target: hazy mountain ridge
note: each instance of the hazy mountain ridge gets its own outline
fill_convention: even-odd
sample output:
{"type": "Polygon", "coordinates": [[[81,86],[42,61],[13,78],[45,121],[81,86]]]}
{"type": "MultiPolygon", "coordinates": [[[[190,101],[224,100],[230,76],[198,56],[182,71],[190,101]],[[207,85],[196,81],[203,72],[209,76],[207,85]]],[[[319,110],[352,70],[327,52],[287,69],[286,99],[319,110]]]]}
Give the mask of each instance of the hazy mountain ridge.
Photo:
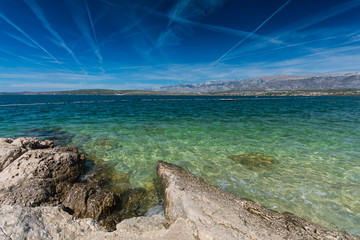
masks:
{"type": "Polygon", "coordinates": [[[294,75],[279,75],[264,77],[245,79],[211,81],[202,83],[192,84],[184,84],[178,85],[157,87],[151,90],[158,91],[181,92],[195,93],[199,92],[214,92],[237,91],[257,90],[261,91],[266,90],[318,90],[341,89],[360,89],[360,73],[356,72],[357,73],[337,74],[313,75],[298,76],[294,75]]]}

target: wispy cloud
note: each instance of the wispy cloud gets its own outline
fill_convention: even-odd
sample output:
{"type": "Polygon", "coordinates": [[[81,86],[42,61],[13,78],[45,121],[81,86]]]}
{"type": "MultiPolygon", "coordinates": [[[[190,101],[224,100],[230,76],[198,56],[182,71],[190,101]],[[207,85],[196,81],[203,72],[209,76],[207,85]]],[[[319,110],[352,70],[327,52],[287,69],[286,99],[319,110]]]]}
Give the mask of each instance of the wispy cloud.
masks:
{"type": "Polygon", "coordinates": [[[311,29],[298,32],[293,32],[287,35],[282,35],[282,40],[289,43],[276,46],[260,39],[251,42],[241,48],[236,49],[230,54],[223,58],[221,62],[234,63],[244,61],[255,61],[259,59],[268,59],[269,63],[274,60],[278,60],[279,58],[290,57],[294,57],[299,58],[311,54],[315,54],[319,52],[331,51],[342,46],[353,45],[357,45],[359,41],[356,37],[359,33],[359,31],[354,31],[352,27],[347,28],[342,26],[340,27],[321,28],[316,30],[311,29]]]}
{"type": "Polygon", "coordinates": [[[189,19],[200,19],[206,16],[211,14],[217,9],[223,5],[226,1],[227,0],[180,0],[173,6],[174,7],[170,10],[168,15],[169,19],[167,27],[169,28],[172,23],[178,18],[189,19]]]}
{"type": "Polygon", "coordinates": [[[7,81],[11,81],[16,80],[16,82],[21,82],[30,84],[34,82],[40,82],[59,83],[70,84],[74,82],[84,82],[94,84],[98,82],[106,81],[110,81],[115,79],[115,77],[110,75],[104,74],[97,74],[87,75],[69,72],[60,72],[56,70],[48,70],[47,72],[43,71],[38,71],[31,69],[23,68],[25,69],[18,69],[17,71],[6,69],[0,73],[0,80],[7,81]]]}
{"type": "Polygon", "coordinates": [[[46,49],[31,37],[23,30],[9,19],[4,15],[5,14],[0,13],[0,18],[1,18],[10,25],[18,31],[23,35],[32,43],[37,47],[47,54],[53,61],[54,62],[60,64],[61,62],[56,58],[46,49]]]}
{"type": "Polygon", "coordinates": [[[110,0],[100,0],[100,1],[113,7],[120,8],[120,9],[124,9],[125,8],[121,6],[117,3],[114,3],[110,0]]]}
{"type": "MultiPolygon", "coordinates": [[[[320,39],[308,40],[302,40],[302,38],[298,37],[297,42],[293,43],[286,44],[276,47],[274,47],[270,44],[266,42],[262,42],[254,43],[251,45],[239,51],[234,55],[232,56],[228,56],[222,59],[223,62],[240,58],[250,57],[256,54],[259,55],[264,55],[268,54],[273,53],[280,50],[293,48],[297,48],[304,52],[305,55],[307,49],[309,51],[315,52],[319,50],[317,47],[316,49],[313,47],[308,47],[310,44],[310,46],[316,43],[332,40],[339,38],[339,35],[332,35],[334,36],[319,38],[320,39]]],[[[310,38],[313,39],[313,36],[310,38]]]]}
{"type": "Polygon", "coordinates": [[[95,41],[96,51],[97,52],[100,63],[102,63],[102,58],[99,47],[97,37],[95,30],[94,24],[93,21],[89,7],[86,1],[87,0],[83,0],[83,1],[86,11],[90,24],[93,35],[94,41],[95,41]]]}
{"type": "Polygon", "coordinates": [[[360,6],[360,1],[358,0],[354,0],[346,2],[346,1],[326,9],[325,9],[307,17],[289,24],[286,24],[286,28],[281,29],[273,34],[280,35],[286,35],[291,33],[292,32],[299,31],[310,27],[323,21],[331,18],[338,15],[355,8],[356,7],[360,6]]]}
{"type": "Polygon", "coordinates": [[[17,40],[22,43],[29,46],[29,47],[36,48],[36,46],[34,44],[27,40],[23,38],[8,32],[4,31],[5,34],[10,37],[16,40],[17,40]]]}
{"type": "Polygon", "coordinates": [[[301,57],[301,54],[305,55],[310,52],[315,53],[321,51],[324,47],[328,49],[336,48],[340,44],[350,44],[356,42],[348,38],[353,38],[353,32],[348,36],[344,35],[344,31],[348,30],[350,32],[354,30],[343,27],[341,29],[335,28],[329,29],[309,30],[308,28],[313,26],[327,19],[329,19],[354,8],[360,6],[360,0],[353,0],[353,1],[342,3],[308,16],[307,18],[303,18],[299,21],[288,22],[290,24],[284,24],[286,27],[278,29],[268,36],[271,39],[275,39],[284,44],[276,47],[264,39],[263,40],[259,38],[242,48],[236,48],[246,40],[244,38],[216,61],[218,63],[221,61],[225,62],[243,59],[244,57],[259,56],[265,56],[273,52],[273,56],[276,51],[288,48],[298,48],[300,56],[298,54],[297,57],[301,57]],[[313,45],[319,42],[327,42],[326,45],[320,48],[313,45]],[[332,43],[328,40],[334,40],[332,43]],[[339,39],[337,43],[335,39],[339,39]]]}
{"type": "Polygon", "coordinates": [[[292,1],[290,0],[288,0],[279,8],[272,14],[266,19],[255,29],[251,32],[244,38],[241,40],[236,44],[232,47],[215,61],[215,63],[217,63],[221,61],[224,57],[236,48],[250,37],[261,28],[271,19],[287,5],[292,1]]]}
{"type": "Polygon", "coordinates": [[[34,64],[45,66],[51,68],[49,67],[51,66],[44,64],[43,63],[33,59],[34,58],[28,58],[23,56],[10,51],[2,48],[0,48],[0,51],[3,52],[7,54],[15,57],[26,61],[34,64]]]}
{"type": "Polygon", "coordinates": [[[169,15],[169,19],[167,27],[168,29],[172,23],[173,23],[174,19],[178,18],[179,16],[184,15],[185,12],[187,7],[188,7],[191,2],[191,0],[180,0],[170,12],[169,15]]]}
{"type": "MultiPolygon", "coordinates": [[[[183,25],[187,25],[190,27],[221,33],[233,36],[242,36],[242,37],[246,36],[250,34],[250,32],[245,31],[226,27],[215,25],[208,24],[195,21],[188,19],[183,18],[178,16],[178,17],[173,16],[172,18],[172,22],[174,23],[178,23],[183,25]]],[[[265,36],[259,35],[255,33],[248,37],[262,40],[267,41],[276,44],[282,44],[284,43],[276,38],[272,38],[265,36]]],[[[148,8],[143,8],[147,11],[152,14],[160,17],[167,18],[169,16],[165,14],[148,8]]]]}
{"type": "Polygon", "coordinates": [[[121,30],[117,32],[112,33],[109,37],[103,40],[100,44],[100,46],[104,46],[111,43],[116,42],[123,39],[131,38],[136,37],[140,35],[143,35],[149,32],[160,28],[160,26],[156,26],[144,29],[143,29],[139,31],[134,31],[128,34],[124,35],[123,36],[123,31],[121,30]]]}
{"type": "Polygon", "coordinates": [[[68,47],[66,43],[56,30],[53,29],[35,0],[24,0],[25,2],[33,12],[39,20],[40,20],[47,31],[56,39],[55,44],[64,49],[73,59],[78,65],[83,72],[83,73],[87,74],[87,72],[82,64],[71,49],[68,47]]]}
{"type": "Polygon", "coordinates": [[[68,0],[66,1],[72,14],[73,19],[80,32],[84,38],[91,48],[92,51],[98,60],[101,65],[102,63],[102,56],[96,39],[95,30],[92,30],[92,21],[90,13],[86,9],[85,2],[82,1],[84,0],[68,0]]]}
{"type": "Polygon", "coordinates": [[[180,43],[183,34],[188,34],[189,30],[184,29],[184,27],[180,26],[173,26],[175,22],[178,22],[178,19],[185,19],[183,20],[192,19],[200,19],[206,16],[211,14],[218,8],[224,4],[227,0],[207,0],[209,1],[201,0],[197,1],[189,0],[179,0],[170,10],[168,16],[168,23],[166,28],[160,35],[158,39],[156,47],[160,48],[167,45],[174,45],[174,42],[178,44],[180,43]]]}

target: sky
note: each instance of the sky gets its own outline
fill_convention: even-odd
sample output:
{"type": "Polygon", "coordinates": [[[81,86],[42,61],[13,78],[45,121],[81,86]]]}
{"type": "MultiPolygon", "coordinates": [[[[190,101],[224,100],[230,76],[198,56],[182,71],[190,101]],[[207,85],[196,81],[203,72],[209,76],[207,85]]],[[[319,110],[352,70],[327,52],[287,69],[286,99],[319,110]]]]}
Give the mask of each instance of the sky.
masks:
{"type": "Polygon", "coordinates": [[[278,74],[293,74],[298,75],[355,72],[360,71],[360,0],[182,0],[0,0],[0,92],[33,91],[44,91],[99,88],[110,89],[150,89],[157,86],[266,76],[278,74]]]}

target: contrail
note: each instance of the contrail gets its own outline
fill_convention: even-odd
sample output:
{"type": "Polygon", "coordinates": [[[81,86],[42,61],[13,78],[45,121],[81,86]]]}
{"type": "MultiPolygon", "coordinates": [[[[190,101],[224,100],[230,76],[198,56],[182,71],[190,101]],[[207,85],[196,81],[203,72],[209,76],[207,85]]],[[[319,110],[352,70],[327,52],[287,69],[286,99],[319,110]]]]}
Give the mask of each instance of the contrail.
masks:
{"type": "MultiPolygon", "coordinates": [[[[187,24],[197,28],[203,29],[215,32],[218,32],[230,35],[239,36],[245,36],[249,34],[250,34],[250,32],[233,29],[220,26],[201,23],[179,17],[174,17],[172,18],[173,22],[179,22],[177,23],[187,24]]],[[[276,44],[286,44],[282,42],[273,38],[268,37],[259,35],[257,34],[253,34],[249,37],[257,39],[269,41],[276,44]]],[[[156,16],[164,18],[168,18],[168,15],[162,13],[146,7],[143,6],[141,7],[149,13],[156,16]]]]}
{"type": "Polygon", "coordinates": [[[284,4],[271,15],[264,21],[254,30],[250,33],[244,38],[236,44],[225,53],[219,58],[214,62],[214,64],[218,63],[220,61],[229,53],[233,50],[250,37],[256,32],[272,18],[279,12],[287,5],[293,0],[289,0],[284,4]]]}
{"type": "Polygon", "coordinates": [[[12,38],[17,40],[22,43],[29,46],[30,47],[36,48],[36,46],[29,41],[25,39],[15,35],[8,32],[4,31],[4,35],[5,34],[12,38]]]}
{"type": "Polygon", "coordinates": [[[87,22],[87,18],[89,18],[88,14],[84,8],[86,8],[85,6],[81,4],[77,4],[74,0],[67,0],[64,2],[66,2],[70,11],[75,24],[87,43],[88,43],[93,53],[96,57],[98,59],[99,63],[102,63],[102,57],[99,49],[92,33],[91,32],[91,27],[88,21],[87,22]]]}
{"type": "Polygon", "coordinates": [[[86,9],[89,20],[93,33],[96,47],[99,54],[99,60],[101,64],[102,62],[102,58],[99,47],[97,38],[93,22],[90,10],[88,5],[86,1],[84,0],[83,1],[85,6],[85,10],[86,9]]]}
{"type": "Polygon", "coordinates": [[[82,64],[78,59],[74,53],[67,45],[61,36],[52,28],[50,24],[47,20],[40,8],[35,1],[36,0],[25,0],[25,2],[28,6],[33,12],[37,18],[41,21],[43,25],[53,37],[57,40],[56,44],[66,50],[74,60],[79,66],[82,71],[86,74],[87,74],[87,72],[82,64]]]}
{"type": "Polygon", "coordinates": [[[169,21],[167,27],[168,29],[172,23],[173,23],[174,19],[178,17],[178,14],[179,16],[190,2],[190,0],[183,0],[183,1],[178,3],[171,13],[169,17],[169,21]]]}
{"type": "Polygon", "coordinates": [[[103,2],[109,5],[117,8],[124,9],[124,8],[118,5],[111,2],[112,1],[104,0],[100,0],[103,2]]]}
{"type": "Polygon", "coordinates": [[[4,15],[1,12],[0,14],[0,18],[1,18],[21,33],[30,41],[39,48],[46,53],[49,57],[55,61],[55,63],[61,64],[61,62],[57,59],[47,50],[36,41],[32,38],[25,32],[19,27],[4,15]]]}
{"type": "MultiPolygon", "coordinates": [[[[312,26],[316,24],[325,20],[343,13],[347,11],[357,7],[360,5],[360,1],[358,0],[354,0],[349,2],[348,2],[334,6],[322,12],[320,12],[313,16],[308,18],[302,19],[302,21],[296,22],[289,26],[287,26],[291,31],[291,33],[293,32],[301,30],[312,26]]],[[[282,35],[289,34],[290,32],[285,32],[285,34],[280,34],[282,35]]],[[[283,32],[282,30],[280,33],[283,32]]]]}
{"type": "MultiPolygon", "coordinates": [[[[271,51],[273,51],[288,48],[295,47],[312,43],[319,42],[327,40],[335,39],[339,37],[335,36],[331,36],[333,37],[329,37],[313,40],[307,41],[291,44],[287,44],[289,45],[273,48],[271,48],[271,51]]],[[[253,54],[254,53],[249,53],[247,54],[241,54],[241,57],[240,55],[226,58],[224,59],[225,61],[228,60],[236,59],[236,58],[248,56],[253,54]]],[[[310,50],[314,50],[318,51],[320,49],[308,49],[310,50]]]]}
{"type": "Polygon", "coordinates": [[[149,28],[136,32],[123,36],[120,37],[116,39],[114,39],[117,34],[122,33],[124,32],[121,30],[117,32],[112,33],[111,35],[100,43],[100,46],[104,46],[110,43],[115,42],[118,40],[123,39],[125,39],[133,37],[140,35],[141,35],[148,32],[153,30],[156,29],[160,28],[160,26],[155,26],[157,27],[153,27],[149,28]]]}
{"type": "Polygon", "coordinates": [[[32,63],[48,67],[52,67],[46,64],[44,64],[38,61],[32,60],[34,59],[27,58],[23,56],[19,55],[4,49],[0,48],[0,52],[1,51],[15,57],[28,61],[32,63]]]}

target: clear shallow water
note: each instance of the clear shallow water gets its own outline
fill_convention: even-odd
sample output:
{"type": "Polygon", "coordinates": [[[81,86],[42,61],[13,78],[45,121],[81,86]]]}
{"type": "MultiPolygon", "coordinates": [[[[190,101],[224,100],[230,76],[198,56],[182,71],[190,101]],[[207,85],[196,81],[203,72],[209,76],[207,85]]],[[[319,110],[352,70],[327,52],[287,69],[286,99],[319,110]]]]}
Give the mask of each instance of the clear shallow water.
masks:
{"type": "Polygon", "coordinates": [[[360,236],[360,97],[239,97],[234,101],[219,101],[220,97],[188,96],[32,96],[0,96],[0,137],[13,137],[21,135],[45,137],[57,135],[59,144],[66,144],[76,146],[100,161],[108,162],[115,166],[115,174],[121,176],[126,175],[129,181],[127,187],[143,187],[153,192],[156,187],[156,164],[159,160],[175,163],[206,179],[208,183],[245,198],[251,199],[277,211],[288,211],[317,223],[360,236]],[[250,169],[230,159],[229,156],[250,153],[261,153],[276,158],[274,167],[258,170],[250,169]]]}

